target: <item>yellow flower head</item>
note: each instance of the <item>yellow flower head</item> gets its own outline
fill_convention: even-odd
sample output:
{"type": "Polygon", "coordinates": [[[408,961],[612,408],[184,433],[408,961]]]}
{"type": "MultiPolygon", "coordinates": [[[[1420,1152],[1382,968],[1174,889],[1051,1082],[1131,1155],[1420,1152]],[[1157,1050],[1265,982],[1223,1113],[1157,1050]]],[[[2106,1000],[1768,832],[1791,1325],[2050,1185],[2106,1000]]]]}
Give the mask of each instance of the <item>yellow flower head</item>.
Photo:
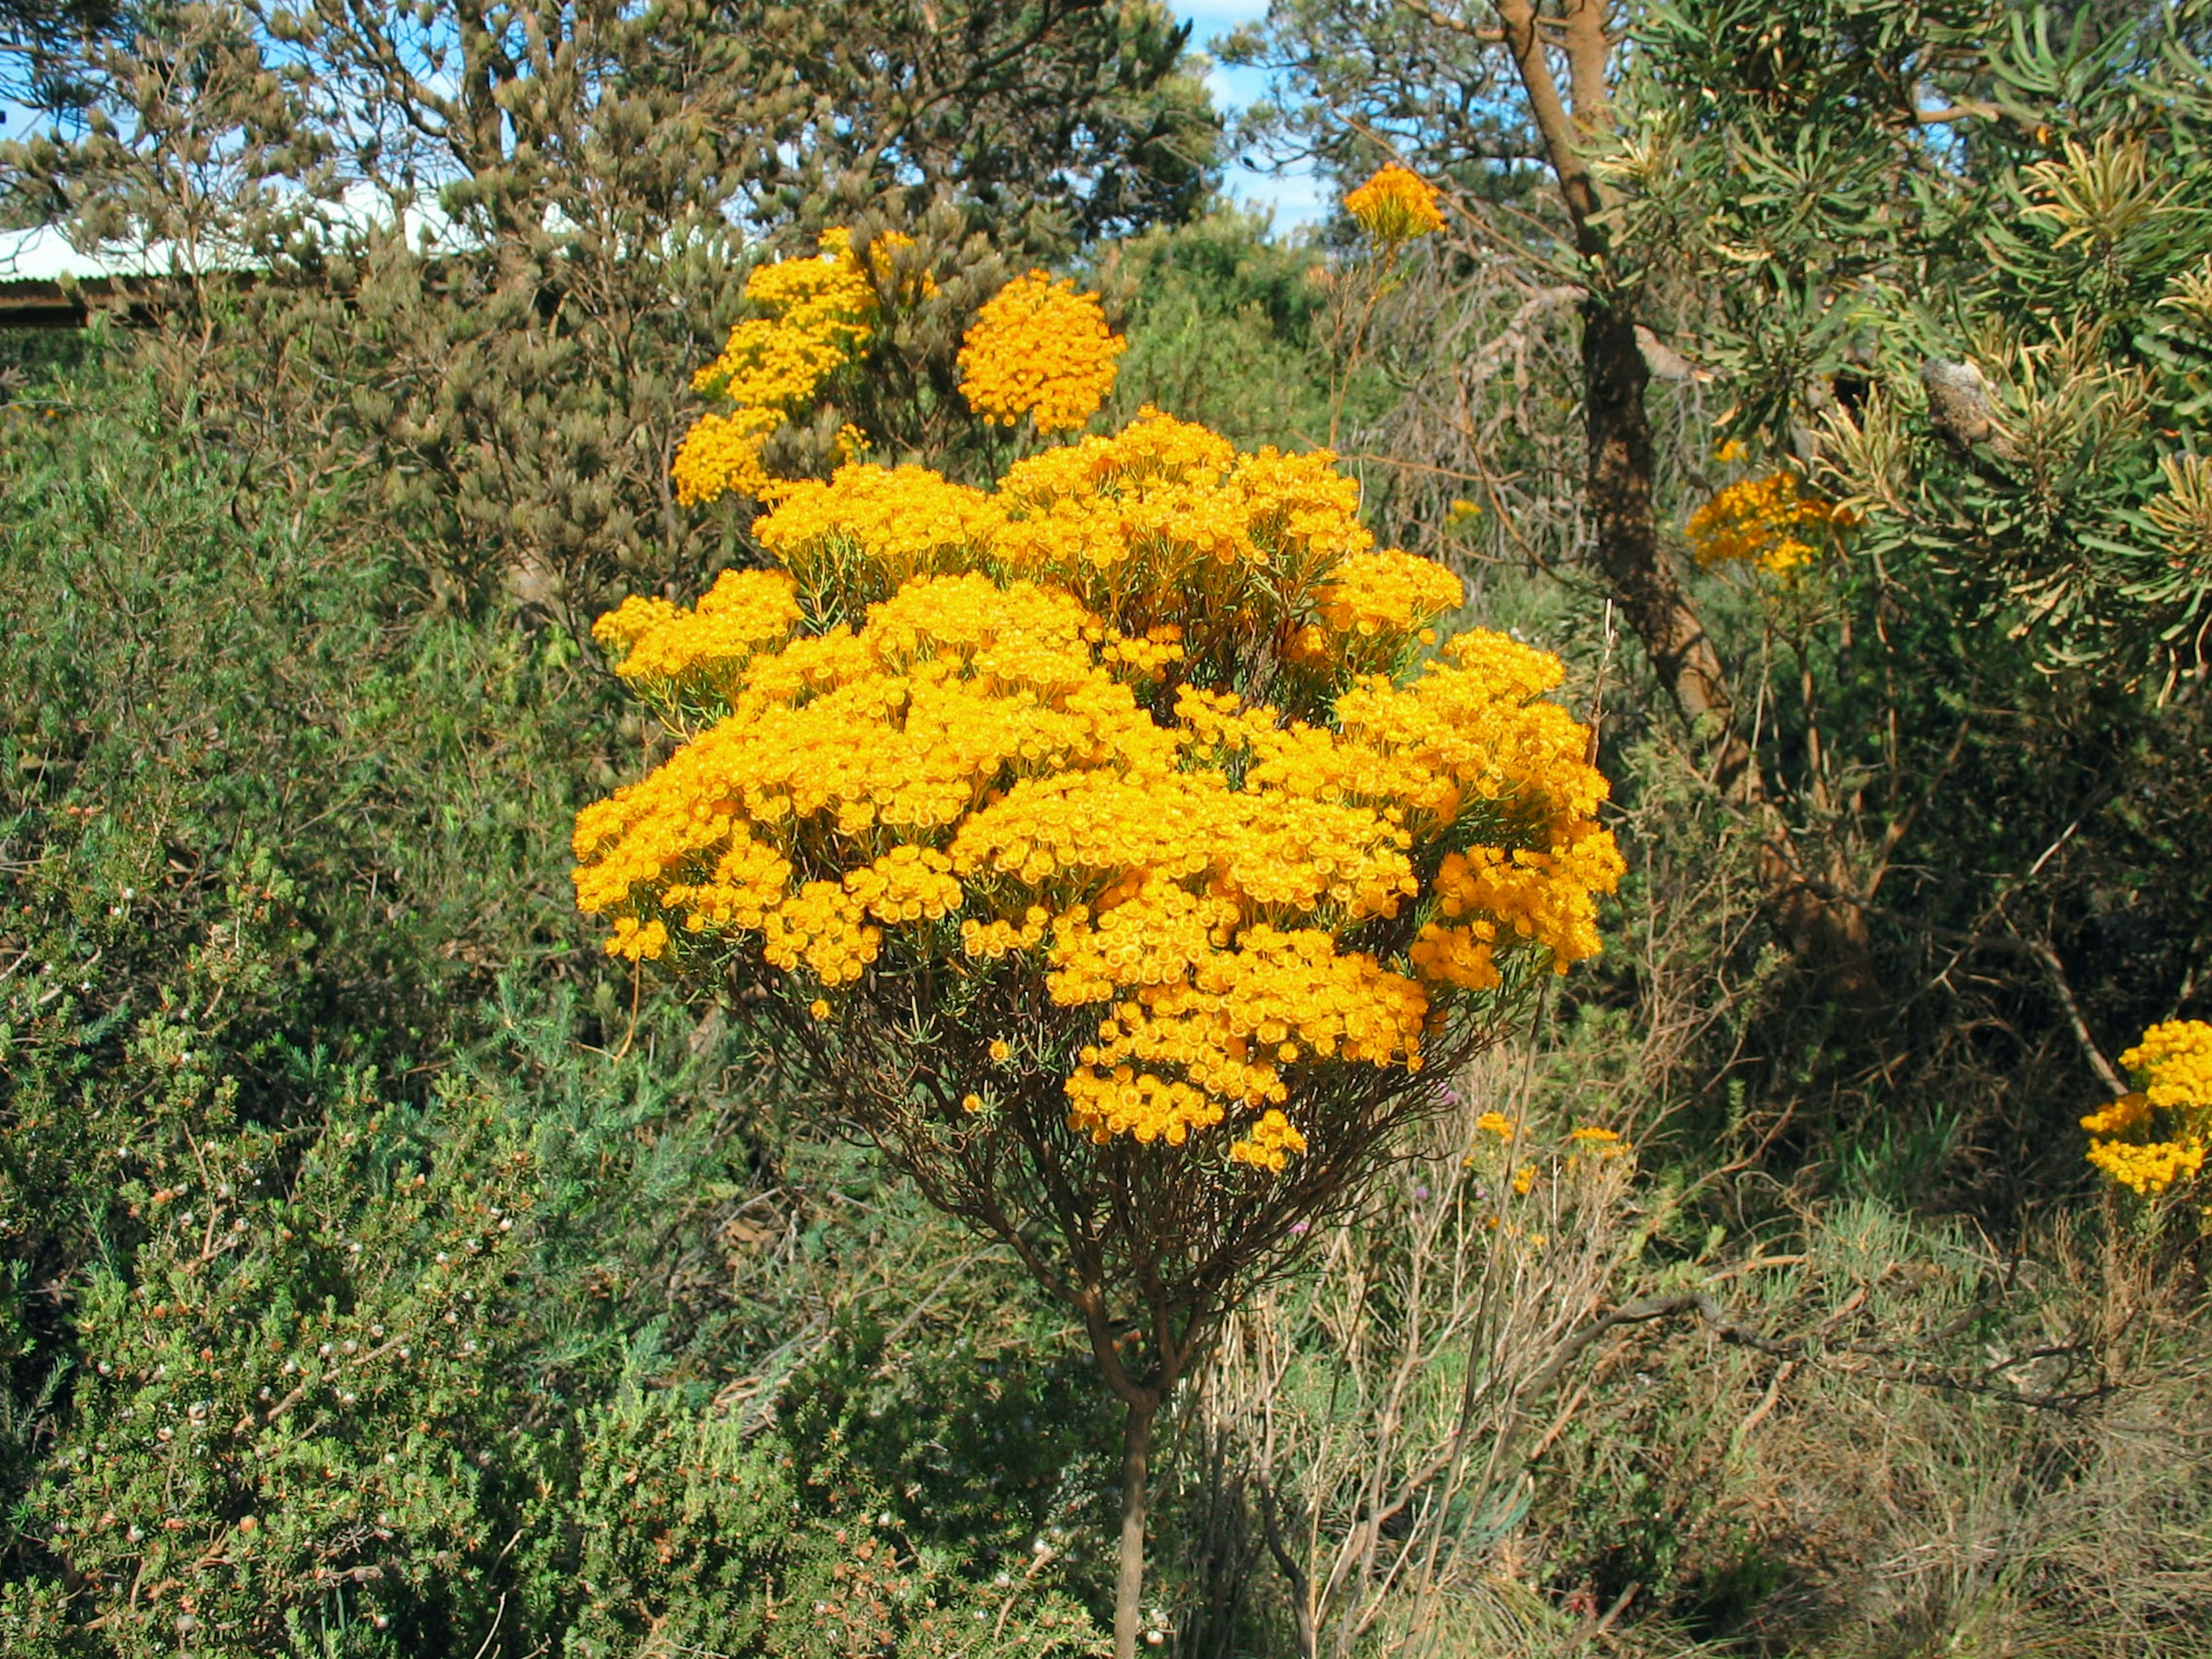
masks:
{"type": "Polygon", "coordinates": [[[1443,222],[1437,189],[1407,168],[1394,164],[1385,166],[1345,198],[1345,208],[1369,235],[1378,242],[1393,246],[1441,229],[1443,222]]]}
{"type": "Polygon", "coordinates": [[[1072,278],[1054,281],[1040,270],[1012,280],[981,307],[958,353],[963,394],[973,410],[987,420],[1010,426],[1029,413],[1040,434],[1080,428],[1095,414],[1112,389],[1126,339],[1109,331],[1097,294],[1076,294],[1072,278]]]}
{"type": "Polygon", "coordinates": [[[1245,1137],[1232,1144],[1229,1150],[1230,1159],[1278,1172],[1285,1167],[1289,1158],[1306,1151],[1306,1139],[1279,1110],[1270,1109],[1264,1113],[1245,1137]]]}
{"type": "MultiPolygon", "coordinates": [[[[1773,574],[1786,574],[1814,561],[1821,546],[1859,522],[1855,515],[1819,496],[1806,493],[1796,474],[1786,468],[1726,486],[1692,515],[1686,531],[1691,550],[1701,568],[1732,562],[1753,564],[1773,574]]],[[[1731,448],[1741,455],[1741,445],[1723,445],[1722,459],[1731,448]]]]}
{"type": "Polygon", "coordinates": [[[2118,1182],[2148,1197],[2197,1176],[2212,1149],[2212,1024],[2192,1019],[2164,1022],[2148,1030],[2138,1045],[2122,1055],[2122,1064],[2140,1085],[2138,1089],[2080,1121],[2093,1137],[2087,1159],[2118,1182]]]}
{"type": "MultiPolygon", "coordinates": [[[[732,410],[703,415],[681,443],[672,471],[679,502],[701,505],[730,493],[768,500],[777,489],[762,462],[762,447],[788,416],[811,400],[825,380],[853,359],[872,335],[878,310],[877,276],[889,276],[890,258],[912,241],[895,233],[878,236],[871,249],[872,272],[853,252],[848,230],[824,231],[817,258],[777,261],[755,268],[747,279],[745,297],[765,314],[737,323],[720,355],[693,376],[694,390],[729,401],[732,410]]],[[[865,438],[849,428],[848,446],[865,438]]]]}

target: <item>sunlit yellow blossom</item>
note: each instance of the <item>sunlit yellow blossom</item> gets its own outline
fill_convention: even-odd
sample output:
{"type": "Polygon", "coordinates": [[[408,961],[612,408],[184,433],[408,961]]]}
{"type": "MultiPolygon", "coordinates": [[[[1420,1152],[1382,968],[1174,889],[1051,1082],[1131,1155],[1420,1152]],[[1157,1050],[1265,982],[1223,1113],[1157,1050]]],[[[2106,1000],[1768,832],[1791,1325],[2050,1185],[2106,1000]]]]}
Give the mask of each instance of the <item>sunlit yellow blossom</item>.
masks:
{"type": "Polygon", "coordinates": [[[1457,607],[1463,599],[1463,588],[1456,577],[1434,562],[1390,549],[1352,555],[1343,561],[1321,593],[1322,614],[1338,633],[1368,637],[1388,629],[1401,634],[1410,634],[1429,621],[1457,607]]]}
{"type": "MultiPolygon", "coordinates": [[[[763,445],[789,416],[811,399],[825,380],[852,360],[874,331],[879,276],[887,281],[892,258],[912,241],[895,233],[878,236],[871,249],[872,272],[851,249],[849,232],[838,228],[823,233],[817,258],[781,260],[757,267],[746,280],[746,299],[767,314],[742,320],[733,327],[720,354],[693,376],[694,390],[728,400],[731,410],[702,415],[680,445],[672,471],[679,501],[688,505],[708,502],[729,493],[767,500],[779,487],[761,461],[763,445]]],[[[865,436],[848,426],[840,440],[849,453],[866,448],[865,436]]]]}
{"type": "Polygon", "coordinates": [[[1246,1137],[1231,1145],[1228,1154],[1232,1160],[1279,1171],[1285,1168],[1289,1157],[1306,1151],[1306,1139],[1279,1110],[1270,1109],[1262,1115],[1246,1137]]]}
{"type": "Polygon", "coordinates": [[[1345,208],[1369,234],[1382,243],[1396,245],[1440,229],[1443,222],[1438,205],[1438,191],[1431,185],[1402,166],[1387,165],[1345,198],[1345,208]]]}
{"type": "Polygon", "coordinates": [[[1692,556],[1702,567],[1731,562],[1753,564],[1771,574],[1784,574],[1809,563],[1819,556],[1820,544],[1857,524],[1856,516],[1819,496],[1807,493],[1796,474],[1785,468],[1723,488],[1691,516],[1686,532],[1692,556]]]}
{"type": "Polygon", "coordinates": [[[1261,1174],[1282,1170],[1320,1130],[1302,1105],[1334,1081],[1419,1072],[1432,1031],[1596,950],[1595,898],[1620,875],[1584,730],[1553,701],[1558,660],[1494,634],[1462,634],[1422,662],[1422,629],[1462,597],[1449,572],[1373,544],[1357,520],[1357,489],[1326,458],[1240,453],[1212,433],[1148,412],[1125,431],[1032,457],[983,492],[914,467],[851,466],[791,490],[756,530],[782,569],[725,575],[695,609],[633,598],[595,630],[625,677],[673,712],[682,743],[657,770],[579,813],[574,841],[579,905],[611,920],[617,953],[765,966],[797,992],[1016,975],[1040,1020],[1024,1047],[1061,1079],[1070,1128],[1097,1141],[1192,1147],[1261,1174]]]}
{"type": "Polygon", "coordinates": [[[1577,1152],[1568,1160],[1571,1167],[1582,1158],[1593,1157],[1601,1160],[1620,1157],[1628,1151],[1627,1144],[1618,1132],[1601,1126],[1583,1125],[1572,1129],[1569,1138],[1577,1152]]]}
{"type": "Polygon", "coordinates": [[[972,409],[987,420],[1010,426],[1029,413],[1040,434],[1080,428],[1101,406],[1116,379],[1116,362],[1127,343],[1109,328],[1097,294],[1076,294],[1072,278],[1055,281],[1040,270],[1014,279],[981,307],[958,353],[963,392],[972,409]]]}
{"type": "Polygon", "coordinates": [[[665,923],[656,918],[641,924],[635,918],[625,916],[615,919],[613,932],[605,944],[606,953],[635,962],[660,957],[665,951],[670,939],[665,923]]]}
{"type": "Polygon", "coordinates": [[[678,501],[686,505],[704,504],[730,494],[764,498],[775,485],[762,460],[763,445],[785,420],[782,410],[769,407],[740,408],[726,415],[711,411],[701,416],[681,442],[671,469],[678,501]]]}
{"type": "Polygon", "coordinates": [[[2121,1056],[2122,1066],[2139,1085],[2138,1089],[2080,1121],[2093,1136],[2087,1159],[2118,1182],[2148,1197],[2199,1175],[2212,1148],[2212,1023],[2177,1019],[2150,1027],[2138,1045],[2121,1056]]]}
{"type": "Polygon", "coordinates": [[[595,623],[592,636],[615,656],[617,673],[663,702],[678,701],[689,687],[710,693],[714,683],[736,674],[759,649],[783,643],[802,616],[788,576],[780,571],[726,572],[692,611],[681,611],[661,599],[635,595],[595,623]]]}

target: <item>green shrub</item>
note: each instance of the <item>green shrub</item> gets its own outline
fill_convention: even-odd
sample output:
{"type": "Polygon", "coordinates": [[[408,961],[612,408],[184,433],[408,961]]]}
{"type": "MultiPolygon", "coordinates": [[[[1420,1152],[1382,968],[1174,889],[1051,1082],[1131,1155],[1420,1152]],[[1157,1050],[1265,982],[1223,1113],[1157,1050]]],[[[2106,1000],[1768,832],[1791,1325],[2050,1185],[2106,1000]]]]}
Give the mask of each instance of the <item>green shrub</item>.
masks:
{"type": "Polygon", "coordinates": [[[1,419],[0,596],[15,618],[0,756],[0,1647],[11,1654],[630,1652],[650,1637],[763,1656],[872,1652],[1091,1652],[1090,1564],[1064,1548],[1100,1442],[1057,1332],[1004,1261],[973,1255],[847,1146],[789,1137],[737,1006],[634,1012],[632,981],[575,939],[558,823],[630,765],[633,744],[565,634],[438,605],[392,561],[326,551],[313,522],[263,512],[207,473],[128,378],[94,367],[32,383],[1,419]]]}

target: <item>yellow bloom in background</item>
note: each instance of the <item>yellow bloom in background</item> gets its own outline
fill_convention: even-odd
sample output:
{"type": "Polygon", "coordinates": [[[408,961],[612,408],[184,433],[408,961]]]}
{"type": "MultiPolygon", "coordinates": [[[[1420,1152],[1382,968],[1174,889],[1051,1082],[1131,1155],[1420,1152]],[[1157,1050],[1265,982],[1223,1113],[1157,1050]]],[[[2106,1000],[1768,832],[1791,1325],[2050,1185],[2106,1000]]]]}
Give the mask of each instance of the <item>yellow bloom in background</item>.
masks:
{"type": "Polygon", "coordinates": [[[2080,1121],[2092,1137],[2087,1160],[2118,1182],[2148,1197],[2197,1176],[2212,1149],[2212,1023],[2188,1020],[2164,1022],[2148,1030],[2138,1045],[2121,1056],[2122,1066],[2138,1084],[2138,1089],[2080,1121]]]}
{"type": "MultiPolygon", "coordinates": [[[[1774,574],[1785,574],[1814,561],[1820,545],[1857,523],[1856,516],[1815,495],[1808,494],[1796,474],[1786,468],[1726,486],[1692,515],[1686,531],[1691,551],[1701,568],[1729,562],[1751,564],[1774,574]]],[[[1731,448],[1741,455],[1741,445],[1723,445],[1723,458],[1731,448]]]]}
{"type": "Polygon", "coordinates": [[[1055,280],[1035,270],[1012,281],[981,307],[958,353],[963,392],[972,409],[988,421],[1011,426],[1030,414],[1040,434],[1080,428],[1102,405],[1113,387],[1126,339],[1109,330],[1097,294],[1076,294],[1072,278],[1055,280]]]}
{"type": "MultiPolygon", "coordinates": [[[[745,297],[768,314],[737,323],[720,355],[692,377],[695,391],[729,400],[731,410],[702,415],[679,447],[672,471],[679,502],[697,506],[732,494],[767,500],[779,489],[762,463],[762,447],[784,421],[813,399],[825,380],[854,358],[874,332],[879,282],[890,282],[894,259],[915,245],[897,232],[880,234],[872,242],[866,267],[852,249],[849,231],[835,228],[822,234],[818,257],[777,261],[755,269],[746,281],[745,297]]],[[[865,435],[848,426],[839,441],[851,453],[866,449],[865,435]]]]}
{"type": "Polygon", "coordinates": [[[693,609],[633,598],[596,627],[623,678],[663,708],[684,742],[656,771],[580,812],[574,840],[579,906],[611,920],[618,954],[765,970],[798,1005],[874,982],[1010,981],[1041,1022],[1025,1045],[1060,1067],[1068,1127],[1094,1140],[1188,1147],[1264,1175],[1282,1171],[1320,1129],[1306,1105],[1334,1080],[1421,1069],[1431,1036],[1597,951],[1595,901],[1621,874],[1583,728],[1549,698],[1563,672],[1550,655],[1479,630],[1424,651],[1429,624],[1462,603],[1461,584],[1439,565],[1375,546],[1357,518],[1358,489],[1326,457],[1243,453],[1207,430],[1148,410],[1122,433],[1050,451],[1014,465],[990,492],[957,486],[922,468],[854,465],[792,488],[755,530],[781,569],[726,573],[693,609]]]}
{"type": "Polygon", "coordinates": [[[1395,164],[1383,167],[1368,180],[1346,196],[1345,208],[1376,241],[1394,246],[1440,229],[1443,223],[1437,190],[1412,172],[1395,164]]]}
{"type": "Polygon", "coordinates": [[[725,415],[710,411],[702,415],[681,442],[671,469],[678,501],[685,505],[702,505],[730,494],[762,499],[772,492],[773,483],[762,461],[763,445],[786,419],[782,410],[772,408],[744,408],[725,415]]]}

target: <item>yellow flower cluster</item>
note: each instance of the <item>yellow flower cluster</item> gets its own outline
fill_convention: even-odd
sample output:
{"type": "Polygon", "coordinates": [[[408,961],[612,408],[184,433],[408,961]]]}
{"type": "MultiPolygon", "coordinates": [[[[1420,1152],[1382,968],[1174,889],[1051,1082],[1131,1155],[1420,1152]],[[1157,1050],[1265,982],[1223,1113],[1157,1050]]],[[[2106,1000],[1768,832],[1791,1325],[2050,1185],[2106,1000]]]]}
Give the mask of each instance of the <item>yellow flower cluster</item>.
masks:
{"type": "Polygon", "coordinates": [[[1306,1139],[1279,1110],[1271,1109],[1264,1113],[1246,1137],[1231,1145],[1228,1154],[1231,1160],[1279,1172],[1285,1167],[1289,1157],[1306,1150],[1306,1139]]]}
{"type": "Polygon", "coordinates": [[[633,596],[598,620],[592,632],[602,647],[619,654],[617,673],[667,705],[684,702],[687,691],[708,696],[764,647],[782,644],[802,616],[787,579],[775,572],[725,572],[693,610],[683,611],[659,597],[633,596]]]}
{"type": "Polygon", "coordinates": [[[1456,580],[1401,553],[1378,553],[1355,520],[1356,491],[1323,459],[1239,454],[1212,434],[1149,413],[1115,439],[1094,439],[1018,464],[992,493],[960,488],[921,469],[854,467],[795,489],[757,527],[783,570],[726,574],[693,611],[635,598],[598,628],[623,677],[682,714],[684,742],[658,770],[579,813],[574,839],[579,905],[613,922],[612,952],[705,965],[748,953],[817,993],[867,994],[872,971],[1025,977],[1041,1004],[1082,1015],[1059,1060],[1071,1127],[1094,1137],[1203,1146],[1240,1164],[1275,1171],[1322,1132],[1329,1081],[1352,1067],[1419,1069],[1425,1040],[1464,1002],[1595,951],[1595,897],[1620,874],[1582,728],[1547,696],[1561,678],[1557,659],[1492,634],[1467,633],[1402,678],[1428,622],[1460,602],[1456,580]]]}
{"type": "Polygon", "coordinates": [[[1389,629],[1409,634],[1431,618],[1457,608],[1464,594],[1456,578],[1436,562],[1392,549],[1353,555],[1343,562],[1320,594],[1322,616],[1336,633],[1368,638],[1389,629]]]}
{"type": "Polygon", "coordinates": [[[1436,188],[1402,166],[1387,165],[1345,198],[1345,208],[1368,234],[1382,244],[1398,245],[1442,228],[1443,222],[1436,188]]]}
{"type": "Polygon", "coordinates": [[[1126,339],[1109,331],[1097,294],[1076,294],[1072,278],[1054,281],[1040,270],[1014,279],[981,307],[958,353],[963,392],[972,409],[988,421],[1011,426],[1030,413],[1040,434],[1079,428],[1088,422],[1112,389],[1126,339]]]}
{"type": "Polygon", "coordinates": [[[1590,1161],[1602,1162],[1627,1156],[1631,1146],[1617,1131],[1600,1126],[1584,1125],[1571,1130],[1569,1139],[1572,1150],[1566,1163],[1570,1169],[1590,1161]]]}
{"type": "Polygon", "coordinates": [[[2148,1197],[2199,1174],[2212,1147],[2212,1023],[2179,1020],[2162,1023],[2148,1030],[2138,1045],[2122,1056],[2122,1065],[2139,1085],[2139,1090],[2081,1119],[2081,1127],[2093,1135],[2087,1159],[2119,1183],[2148,1197]]]}
{"type": "Polygon", "coordinates": [[[1419,629],[1462,603],[1461,584],[1444,568],[1393,550],[1378,550],[1358,518],[1358,486],[1338,472],[1330,454],[1241,453],[1213,433],[1146,409],[1124,432],[1047,451],[1012,466],[994,494],[952,483],[921,468],[845,467],[827,483],[799,483],[755,526],[756,536],[797,577],[801,592],[860,604],[887,597],[911,576],[981,569],[1003,580],[1030,580],[1068,592],[1123,638],[1123,660],[1158,669],[1180,659],[1226,673],[1232,663],[1278,659],[1297,665],[1316,685],[1334,685],[1346,671],[1395,671],[1419,641],[1419,629]]]}
{"type": "Polygon", "coordinates": [[[911,239],[893,232],[877,236],[866,266],[850,247],[850,232],[838,228],[822,234],[819,257],[779,261],[757,268],[747,278],[745,297],[768,314],[737,323],[720,355],[692,378],[695,391],[728,398],[731,412],[703,414],[684,440],[672,469],[678,500],[687,505],[704,503],[732,493],[767,500],[778,488],[762,464],[762,447],[790,415],[812,398],[824,380],[852,360],[872,333],[878,307],[878,282],[898,249],[912,246],[911,239]]]}
{"type": "Polygon", "coordinates": [[[1786,468],[1726,486],[1692,515],[1686,530],[1691,550],[1701,568],[1732,562],[1753,564],[1773,574],[1785,574],[1814,561],[1820,551],[1815,544],[1856,525],[1857,516],[1818,496],[1807,494],[1796,475],[1786,468]]]}

